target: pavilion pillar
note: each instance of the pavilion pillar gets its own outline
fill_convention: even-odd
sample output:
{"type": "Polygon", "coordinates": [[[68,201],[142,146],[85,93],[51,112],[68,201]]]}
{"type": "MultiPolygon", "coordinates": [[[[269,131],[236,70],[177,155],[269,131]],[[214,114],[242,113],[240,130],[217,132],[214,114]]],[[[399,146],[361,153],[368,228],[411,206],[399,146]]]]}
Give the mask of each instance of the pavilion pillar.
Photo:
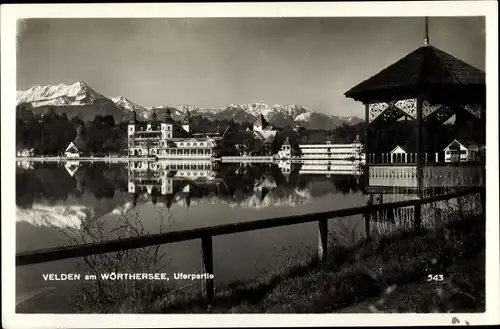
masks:
{"type": "Polygon", "coordinates": [[[427,124],[427,131],[428,139],[427,137],[428,152],[431,156],[429,157],[430,161],[430,162],[434,162],[434,158],[433,156],[435,153],[435,140],[434,131],[435,131],[433,123],[429,122],[427,124]]]}
{"type": "Polygon", "coordinates": [[[370,157],[371,151],[370,144],[370,132],[371,128],[369,120],[369,104],[365,104],[365,122],[366,126],[365,131],[365,154],[366,164],[370,163],[370,157]]]}
{"type": "Polygon", "coordinates": [[[422,148],[422,126],[423,122],[422,117],[422,100],[419,96],[417,99],[417,111],[416,115],[417,133],[417,152],[416,167],[417,189],[420,192],[422,185],[422,148]]]}
{"type": "Polygon", "coordinates": [[[382,162],[381,158],[380,147],[380,143],[382,131],[379,129],[380,130],[376,130],[376,140],[375,157],[375,162],[378,163],[382,162]]]}
{"type": "Polygon", "coordinates": [[[404,145],[407,150],[408,150],[408,143],[409,145],[408,140],[408,117],[406,114],[404,117],[404,122],[405,138],[405,143],[404,145]]]}
{"type": "MultiPolygon", "coordinates": [[[[369,169],[368,163],[369,165],[369,140],[370,136],[369,132],[370,128],[369,115],[369,104],[365,104],[365,140],[364,145],[365,143],[365,160],[364,181],[365,179],[364,186],[365,188],[369,186],[369,178],[370,174],[369,169]]],[[[365,219],[366,224],[369,225],[369,220],[365,219]]],[[[368,228],[367,231],[368,233],[368,228]]]]}

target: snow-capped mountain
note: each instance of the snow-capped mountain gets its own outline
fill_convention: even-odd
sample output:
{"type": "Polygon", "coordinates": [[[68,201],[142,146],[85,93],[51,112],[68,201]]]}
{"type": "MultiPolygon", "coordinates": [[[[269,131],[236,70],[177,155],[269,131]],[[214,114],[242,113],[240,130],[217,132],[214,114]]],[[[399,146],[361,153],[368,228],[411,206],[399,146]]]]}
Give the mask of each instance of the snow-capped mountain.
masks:
{"type": "Polygon", "coordinates": [[[294,126],[298,123],[305,128],[324,129],[332,129],[343,123],[355,124],[362,120],[358,118],[348,117],[341,117],[317,112],[311,109],[298,104],[282,105],[276,104],[271,106],[263,103],[250,103],[237,105],[232,104],[220,110],[216,115],[217,119],[231,119],[237,122],[249,121],[253,122],[262,114],[267,121],[272,124],[279,127],[290,126],[294,126]]]}
{"type": "Polygon", "coordinates": [[[123,109],[127,111],[135,111],[139,113],[144,113],[147,111],[146,108],[135,103],[122,96],[117,96],[119,97],[112,97],[111,100],[118,106],[123,109]]]}
{"type": "Polygon", "coordinates": [[[255,122],[262,114],[268,122],[277,127],[294,126],[299,122],[304,128],[321,129],[332,129],[344,123],[355,124],[362,121],[356,117],[341,117],[317,112],[309,108],[297,104],[285,105],[270,105],[258,102],[243,104],[232,104],[218,108],[203,108],[192,105],[168,105],[151,107],[147,108],[133,102],[124,97],[113,97],[109,98],[95,91],[81,80],[72,84],[62,84],[50,86],[35,86],[27,90],[17,92],[17,104],[26,103],[30,104],[34,112],[46,110],[46,106],[52,106],[59,113],[65,112],[69,118],[79,116],[86,121],[93,120],[96,115],[113,115],[116,122],[126,120],[134,110],[139,118],[149,119],[154,112],[158,114],[167,107],[171,110],[173,119],[180,120],[188,110],[192,116],[201,116],[211,120],[233,120],[237,122],[255,122]]]}
{"type": "Polygon", "coordinates": [[[106,100],[106,97],[96,92],[90,87],[83,82],[79,81],[70,85],[64,84],[44,86],[35,86],[25,91],[17,91],[17,103],[31,103],[33,107],[46,106],[77,106],[93,104],[98,100],[106,100]]]}
{"type": "MultiPolygon", "coordinates": [[[[97,92],[82,81],[79,81],[72,84],[64,84],[44,86],[35,86],[27,90],[17,92],[17,104],[29,104],[33,113],[45,113],[49,106],[53,108],[55,112],[59,114],[64,113],[70,118],[78,116],[85,121],[90,121],[94,119],[96,115],[112,115],[118,122],[123,120],[126,111],[117,105],[110,99],[97,92]]],[[[17,115],[22,115],[22,113],[17,113],[17,115]]]]}
{"type": "MultiPolygon", "coordinates": [[[[363,121],[359,118],[355,117],[340,117],[316,112],[309,108],[299,105],[294,104],[290,105],[269,105],[261,103],[250,103],[246,104],[231,104],[227,106],[215,109],[213,108],[204,109],[196,106],[183,105],[175,106],[168,106],[172,110],[172,115],[174,119],[179,119],[183,117],[188,110],[192,116],[200,116],[205,117],[210,120],[232,120],[236,122],[255,122],[262,114],[268,122],[277,127],[294,126],[298,123],[305,128],[322,129],[332,129],[344,123],[355,124],[363,121]]],[[[152,111],[160,111],[166,108],[167,106],[150,108],[149,113],[145,113],[143,117],[148,117],[152,111]]]]}

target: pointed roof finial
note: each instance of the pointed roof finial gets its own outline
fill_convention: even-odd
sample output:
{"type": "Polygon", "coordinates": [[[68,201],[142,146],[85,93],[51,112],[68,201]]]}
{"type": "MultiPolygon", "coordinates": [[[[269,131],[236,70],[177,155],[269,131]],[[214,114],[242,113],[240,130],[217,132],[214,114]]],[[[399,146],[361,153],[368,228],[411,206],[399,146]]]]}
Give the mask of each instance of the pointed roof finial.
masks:
{"type": "Polygon", "coordinates": [[[424,43],[425,45],[429,45],[429,41],[428,24],[428,18],[426,15],[425,20],[425,34],[424,43]]]}

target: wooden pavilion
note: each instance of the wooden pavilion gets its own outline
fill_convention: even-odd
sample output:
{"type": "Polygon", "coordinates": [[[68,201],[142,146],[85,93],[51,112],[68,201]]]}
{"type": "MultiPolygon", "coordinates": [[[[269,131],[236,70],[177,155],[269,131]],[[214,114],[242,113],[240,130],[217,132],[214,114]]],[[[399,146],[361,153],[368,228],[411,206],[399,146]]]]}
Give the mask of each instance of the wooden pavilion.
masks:
{"type": "MultiPolygon", "coordinates": [[[[485,144],[486,135],[485,108],[486,95],[485,76],[484,72],[429,44],[428,29],[428,18],[425,18],[425,34],[424,45],[346,92],[345,96],[365,104],[365,160],[365,192],[368,205],[373,204],[376,194],[375,203],[379,203],[426,197],[438,194],[446,194],[462,188],[485,185],[485,173],[484,164],[472,163],[461,163],[454,165],[440,160],[436,151],[441,151],[442,147],[436,145],[436,134],[440,133],[441,126],[454,115],[459,128],[466,123],[470,136],[474,135],[478,144],[485,144]],[[406,126],[411,119],[413,140],[409,141],[408,134],[402,149],[411,149],[411,153],[405,154],[405,163],[390,163],[390,153],[381,153],[380,137],[391,124],[400,119],[404,120],[406,126]]],[[[365,225],[369,226],[371,220],[392,220],[396,217],[416,220],[412,222],[419,228],[422,224],[421,208],[404,210],[409,213],[399,214],[389,211],[378,219],[372,216],[366,217],[365,225]]]]}
{"type": "MultiPolygon", "coordinates": [[[[365,121],[367,127],[365,133],[365,144],[367,167],[390,164],[384,163],[382,154],[371,153],[378,149],[379,137],[384,127],[391,123],[404,117],[404,120],[414,120],[416,132],[416,158],[410,171],[415,172],[417,188],[421,188],[421,177],[429,174],[422,170],[423,164],[429,162],[434,163],[438,160],[436,156],[424,157],[424,147],[433,155],[435,151],[435,140],[434,135],[442,124],[455,114],[455,122],[466,122],[476,126],[475,131],[485,132],[485,101],[486,97],[485,76],[484,72],[429,44],[428,29],[428,19],[425,17],[425,44],[409,54],[368,79],[355,86],[345,93],[346,97],[362,102],[365,106],[365,121]],[[427,133],[427,139],[423,141],[423,128],[427,133]]],[[[484,144],[485,140],[478,140],[478,143],[484,144]]],[[[402,179],[407,174],[402,173],[402,179]]],[[[480,137],[485,139],[485,134],[480,137]]]]}

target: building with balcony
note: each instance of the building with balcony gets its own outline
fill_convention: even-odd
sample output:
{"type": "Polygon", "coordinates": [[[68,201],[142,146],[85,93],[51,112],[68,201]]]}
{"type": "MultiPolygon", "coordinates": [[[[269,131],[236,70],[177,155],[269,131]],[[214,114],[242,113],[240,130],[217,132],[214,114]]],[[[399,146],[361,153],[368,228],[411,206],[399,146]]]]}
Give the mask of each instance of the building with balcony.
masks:
{"type": "Polygon", "coordinates": [[[165,109],[163,120],[150,120],[146,122],[140,122],[136,120],[135,111],[128,125],[128,152],[130,157],[152,157],[170,159],[182,158],[187,159],[208,159],[220,157],[219,144],[221,138],[219,135],[198,133],[193,133],[190,126],[190,116],[188,111],[181,122],[176,122],[171,116],[170,109],[165,109]]]}
{"type": "MultiPolygon", "coordinates": [[[[324,144],[299,144],[299,154],[295,158],[303,160],[364,160],[363,147],[358,137],[352,144],[332,144],[328,141],[324,144]]],[[[288,139],[286,139],[280,151],[278,152],[277,157],[283,159],[288,159],[292,158],[292,148],[288,139]]]]}

